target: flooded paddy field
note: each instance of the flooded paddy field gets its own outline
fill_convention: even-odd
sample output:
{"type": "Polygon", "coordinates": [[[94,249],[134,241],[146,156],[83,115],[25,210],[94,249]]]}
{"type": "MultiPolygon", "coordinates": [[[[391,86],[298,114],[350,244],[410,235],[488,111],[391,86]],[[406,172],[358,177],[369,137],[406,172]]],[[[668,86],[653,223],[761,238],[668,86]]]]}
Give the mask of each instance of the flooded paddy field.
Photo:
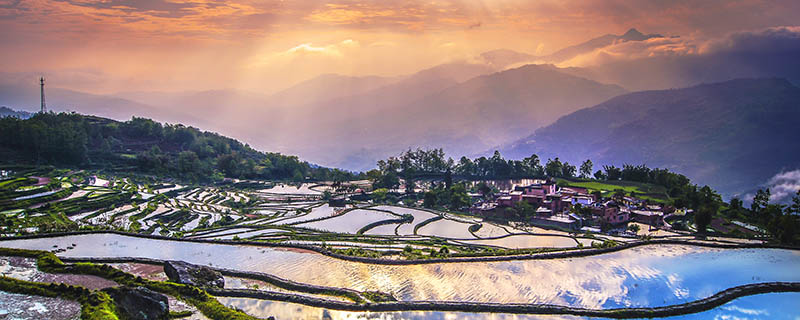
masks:
{"type": "Polygon", "coordinates": [[[0,246],[33,249],[47,249],[62,243],[77,243],[76,248],[59,254],[66,257],[135,257],[182,260],[192,263],[239,270],[264,272],[297,282],[358,290],[377,290],[393,294],[397,299],[405,301],[426,300],[517,303],[543,303],[591,308],[604,308],[660,306],[682,303],[707,297],[721,290],[744,284],[774,281],[799,281],[800,253],[792,250],[774,249],[719,249],[680,245],[648,245],[606,254],[577,258],[542,260],[524,260],[493,262],[442,263],[415,265],[382,265],[346,261],[303,250],[148,239],[112,234],[90,234],[62,237],[3,241],[0,246]]]}
{"type": "MultiPolygon", "coordinates": [[[[494,313],[442,312],[425,312],[421,311],[403,312],[351,312],[313,307],[287,302],[262,300],[246,298],[235,298],[221,297],[217,299],[225,305],[243,310],[249,314],[262,317],[274,316],[278,319],[300,320],[305,319],[373,319],[396,320],[404,319],[419,320],[427,319],[442,320],[468,320],[475,319],[508,320],[577,320],[590,318],[564,315],[529,315],[494,313]]],[[[693,320],[760,319],[795,320],[800,315],[800,311],[797,307],[797,301],[800,301],[800,293],[770,293],[739,298],[711,310],[692,314],[662,318],[658,319],[672,320],[685,319],[693,320]]],[[[591,318],[592,319],[606,319],[604,318],[591,318]]]]}
{"type": "MultiPolygon", "coordinates": [[[[577,258],[480,262],[416,263],[428,259],[450,259],[527,254],[557,250],[580,250],[587,247],[634,242],[638,239],[546,229],[525,224],[487,221],[477,217],[428,209],[358,201],[338,202],[323,200],[323,191],[335,191],[331,186],[317,185],[262,184],[251,190],[222,185],[203,186],[169,184],[149,185],[112,177],[103,177],[101,183],[83,184],[77,181],[54,190],[28,186],[21,190],[37,196],[12,197],[24,206],[3,208],[2,213],[20,224],[5,230],[6,237],[39,230],[35,221],[53,216],[50,207],[64,212],[64,219],[78,227],[109,228],[134,233],[160,235],[177,239],[224,240],[216,243],[144,238],[112,233],[96,233],[46,238],[0,240],[0,246],[51,251],[62,257],[83,258],[137,257],[164,260],[180,260],[195,264],[248,272],[259,272],[303,284],[363,291],[381,291],[401,301],[438,301],[488,303],[528,303],[599,309],[666,306],[695,301],[735,286],[774,281],[800,281],[798,251],[778,249],[722,249],[676,244],[647,245],[604,254],[577,258]],[[408,266],[358,262],[334,258],[338,255],[385,260],[411,260],[408,266]],[[261,246],[270,243],[286,247],[261,246]],[[240,240],[252,241],[244,246],[240,240]]],[[[286,302],[246,298],[218,297],[223,304],[244,310],[251,315],[284,319],[330,318],[338,319],[574,319],[566,317],[450,312],[345,312],[286,302]]],[[[685,317],[689,319],[736,318],[780,318],[783,314],[798,315],[784,306],[768,306],[767,298],[780,302],[798,298],[796,294],[766,294],[740,298],[714,309],[685,317]]],[[[91,276],[36,272],[32,259],[0,257],[0,273],[17,279],[78,285],[93,289],[115,286],[114,282],[91,276]]],[[[37,312],[64,311],[53,319],[71,319],[80,315],[69,306],[75,302],[46,298],[25,300],[14,294],[0,293],[0,318],[34,319],[37,312]]],[[[347,298],[287,290],[258,280],[226,276],[226,288],[277,292],[341,302],[347,298]]],[[[120,270],[155,281],[167,280],[162,266],[131,262],[110,264],[120,270]]],[[[190,307],[171,296],[170,305],[177,309],[190,307]]],[[[724,238],[712,238],[702,243],[734,243],[724,238]]],[[[669,235],[673,238],[698,242],[687,235],[669,235]]],[[[204,319],[196,312],[191,318],[204,319]]]]}

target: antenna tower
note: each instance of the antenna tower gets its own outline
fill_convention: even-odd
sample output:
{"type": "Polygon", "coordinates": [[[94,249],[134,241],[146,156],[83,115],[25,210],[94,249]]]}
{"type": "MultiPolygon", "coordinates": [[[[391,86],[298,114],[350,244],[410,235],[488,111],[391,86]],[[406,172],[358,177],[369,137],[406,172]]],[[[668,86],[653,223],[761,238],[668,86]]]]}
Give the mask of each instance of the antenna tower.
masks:
{"type": "Polygon", "coordinates": [[[45,99],[44,84],[44,78],[42,77],[40,77],[40,81],[41,97],[41,108],[40,112],[43,113],[44,113],[47,111],[45,99]]]}

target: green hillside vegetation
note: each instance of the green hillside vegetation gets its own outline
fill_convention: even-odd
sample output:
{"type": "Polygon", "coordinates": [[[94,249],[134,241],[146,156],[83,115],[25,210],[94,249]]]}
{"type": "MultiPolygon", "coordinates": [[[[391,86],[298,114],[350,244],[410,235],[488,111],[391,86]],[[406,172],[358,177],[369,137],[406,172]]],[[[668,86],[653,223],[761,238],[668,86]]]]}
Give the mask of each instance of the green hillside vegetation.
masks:
{"type": "Polygon", "coordinates": [[[621,191],[626,195],[661,203],[667,202],[670,198],[665,187],[652,184],[629,181],[617,181],[577,180],[558,179],[557,181],[560,186],[568,186],[586,188],[591,192],[599,191],[603,197],[610,197],[621,191]]]}
{"type": "Polygon", "coordinates": [[[109,119],[72,113],[47,113],[35,115],[28,119],[9,117],[0,118],[0,151],[1,161],[17,165],[25,163],[75,167],[108,168],[168,176],[194,181],[220,180],[225,177],[237,178],[303,181],[307,179],[318,180],[349,180],[357,177],[352,173],[335,169],[321,168],[300,160],[295,156],[260,152],[238,141],[218,134],[180,125],[163,124],[147,119],[135,117],[128,121],[120,122],[109,119]]]}

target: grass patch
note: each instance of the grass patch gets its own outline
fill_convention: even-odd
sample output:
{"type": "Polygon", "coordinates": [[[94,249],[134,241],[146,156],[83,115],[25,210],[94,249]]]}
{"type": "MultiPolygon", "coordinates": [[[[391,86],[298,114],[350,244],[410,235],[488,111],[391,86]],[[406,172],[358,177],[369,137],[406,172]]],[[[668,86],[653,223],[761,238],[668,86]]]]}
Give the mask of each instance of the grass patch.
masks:
{"type": "Polygon", "coordinates": [[[586,188],[591,192],[596,191],[600,191],[605,196],[612,196],[616,191],[621,191],[627,195],[632,195],[639,198],[661,203],[666,202],[669,198],[667,191],[664,187],[652,184],[628,181],[574,181],[563,179],[558,179],[558,184],[562,186],[586,188]]]}

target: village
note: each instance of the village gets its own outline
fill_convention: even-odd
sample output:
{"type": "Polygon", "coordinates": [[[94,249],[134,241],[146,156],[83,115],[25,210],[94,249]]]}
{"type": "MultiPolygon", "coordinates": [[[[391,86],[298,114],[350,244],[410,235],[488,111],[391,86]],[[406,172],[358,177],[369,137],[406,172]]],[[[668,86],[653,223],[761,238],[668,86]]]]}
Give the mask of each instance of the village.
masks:
{"type": "Polygon", "coordinates": [[[693,210],[683,208],[679,209],[654,202],[618,193],[604,198],[600,192],[590,192],[588,188],[569,186],[560,187],[554,180],[526,179],[525,184],[516,184],[492,194],[488,197],[480,193],[469,193],[474,202],[469,209],[469,213],[489,219],[502,220],[512,220],[520,218],[520,210],[533,210],[533,215],[523,215],[525,222],[535,226],[560,229],[575,232],[605,233],[624,236],[673,234],[673,226],[665,221],[674,216],[683,216],[693,210]]]}

